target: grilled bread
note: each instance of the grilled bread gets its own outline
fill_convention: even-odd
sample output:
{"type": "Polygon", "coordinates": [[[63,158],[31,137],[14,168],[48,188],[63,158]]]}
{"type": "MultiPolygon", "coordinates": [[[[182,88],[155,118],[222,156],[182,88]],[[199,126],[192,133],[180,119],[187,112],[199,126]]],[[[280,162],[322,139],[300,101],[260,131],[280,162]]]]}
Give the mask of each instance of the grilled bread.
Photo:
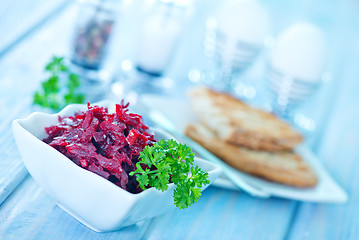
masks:
{"type": "Polygon", "coordinates": [[[239,100],[227,94],[213,91],[205,87],[193,88],[189,93],[193,109],[201,123],[213,131],[223,141],[234,144],[257,150],[275,151],[282,150],[290,150],[302,141],[302,136],[292,128],[285,122],[272,114],[251,107],[239,100]]]}
{"type": "Polygon", "coordinates": [[[275,182],[298,187],[314,187],[317,183],[317,177],[313,171],[301,158],[301,157],[292,151],[281,151],[273,152],[253,150],[245,147],[232,144],[218,138],[214,132],[202,125],[188,125],[185,132],[188,136],[233,167],[244,172],[264,178],[275,182]]]}

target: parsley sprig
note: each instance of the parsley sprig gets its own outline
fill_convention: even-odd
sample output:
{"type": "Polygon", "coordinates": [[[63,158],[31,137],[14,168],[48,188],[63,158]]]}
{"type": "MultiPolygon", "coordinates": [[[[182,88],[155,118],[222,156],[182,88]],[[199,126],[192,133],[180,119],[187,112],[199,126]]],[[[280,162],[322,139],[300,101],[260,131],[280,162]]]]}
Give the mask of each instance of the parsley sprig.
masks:
{"type": "Polygon", "coordinates": [[[130,176],[136,174],[136,178],[142,190],[152,187],[162,191],[167,191],[169,182],[173,182],[176,186],[173,197],[175,205],[180,209],[187,208],[198,200],[201,195],[201,187],[205,185],[209,184],[208,174],[202,170],[197,166],[192,166],[194,161],[194,154],[190,148],[171,139],[172,140],[160,140],[152,146],[146,146],[139,155],[140,161],[136,163],[137,170],[132,172],[131,171],[130,176]]]}
{"type": "Polygon", "coordinates": [[[55,110],[58,110],[62,108],[66,105],[72,103],[84,103],[84,95],[77,93],[77,90],[80,86],[80,81],[79,76],[71,72],[64,62],[64,58],[54,56],[51,61],[51,62],[46,65],[45,70],[46,72],[50,73],[50,77],[46,81],[42,82],[42,91],[36,91],[34,95],[33,104],[37,105],[55,110]],[[62,89],[60,82],[60,78],[67,75],[67,82],[65,86],[67,88],[62,95],[60,93],[62,89]]]}

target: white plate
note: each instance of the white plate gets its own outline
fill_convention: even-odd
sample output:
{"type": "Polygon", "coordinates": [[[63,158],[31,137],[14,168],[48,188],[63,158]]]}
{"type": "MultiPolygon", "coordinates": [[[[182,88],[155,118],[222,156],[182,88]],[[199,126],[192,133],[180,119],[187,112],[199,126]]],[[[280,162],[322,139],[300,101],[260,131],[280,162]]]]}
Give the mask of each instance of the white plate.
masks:
{"type": "MultiPolygon", "coordinates": [[[[311,202],[324,202],[343,203],[347,201],[348,197],[346,193],[334,180],[328,173],[319,160],[310,150],[305,144],[304,144],[296,148],[296,152],[315,170],[319,181],[316,187],[304,189],[288,186],[272,182],[246,174],[237,170],[236,171],[245,181],[267,192],[272,196],[311,202]]],[[[179,131],[183,132],[187,124],[196,120],[190,108],[189,103],[183,100],[164,98],[163,96],[151,95],[143,95],[140,100],[146,107],[160,112],[170,120],[177,126],[179,131]]],[[[240,190],[232,182],[222,175],[216,179],[213,185],[219,187],[236,190],[240,190]]]]}

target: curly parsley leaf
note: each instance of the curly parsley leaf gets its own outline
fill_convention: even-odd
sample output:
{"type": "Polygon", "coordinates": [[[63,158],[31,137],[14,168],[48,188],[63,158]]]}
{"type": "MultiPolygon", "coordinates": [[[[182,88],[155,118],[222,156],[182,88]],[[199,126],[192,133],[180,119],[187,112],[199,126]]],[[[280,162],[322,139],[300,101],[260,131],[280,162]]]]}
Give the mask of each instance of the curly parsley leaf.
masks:
{"type": "Polygon", "coordinates": [[[55,110],[58,110],[62,108],[66,105],[72,103],[83,103],[86,97],[82,94],[76,93],[81,84],[79,76],[75,74],[70,71],[68,66],[65,65],[63,57],[58,57],[54,56],[50,62],[46,66],[44,70],[50,74],[49,78],[41,84],[42,88],[40,91],[36,91],[34,95],[33,102],[36,106],[37,105],[55,110]],[[65,76],[67,76],[66,90],[65,91],[61,89],[60,79],[65,76]],[[63,95],[59,93],[64,92],[63,95]]]}
{"type": "Polygon", "coordinates": [[[190,148],[171,139],[172,140],[161,140],[157,142],[152,146],[146,146],[140,154],[139,158],[140,160],[136,165],[137,169],[130,173],[130,177],[136,174],[136,179],[143,190],[152,187],[162,191],[167,190],[169,183],[173,182],[176,186],[173,197],[175,205],[180,209],[187,208],[198,200],[201,195],[201,187],[205,185],[209,184],[208,174],[202,170],[197,166],[192,166],[194,161],[194,154],[190,148]]]}

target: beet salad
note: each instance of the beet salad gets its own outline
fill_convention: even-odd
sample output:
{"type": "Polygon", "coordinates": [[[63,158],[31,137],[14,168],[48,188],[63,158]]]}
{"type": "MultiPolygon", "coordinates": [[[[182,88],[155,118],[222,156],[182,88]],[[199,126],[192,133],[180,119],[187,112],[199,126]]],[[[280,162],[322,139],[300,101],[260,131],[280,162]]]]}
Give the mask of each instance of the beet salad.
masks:
{"type": "Polygon", "coordinates": [[[139,187],[135,176],[129,176],[129,173],[136,170],[136,164],[139,160],[138,157],[143,148],[148,145],[152,146],[155,141],[153,136],[148,131],[148,127],[143,123],[142,116],[128,112],[128,102],[126,105],[123,100],[120,104],[116,104],[116,113],[109,113],[107,108],[88,105],[88,110],[85,112],[78,112],[73,116],[59,117],[59,124],[45,128],[45,130],[48,135],[43,141],[53,147],[66,156],[79,166],[97,174],[110,181],[120,187],[132,193],[137,193],[143,191],[139,187]]]}

